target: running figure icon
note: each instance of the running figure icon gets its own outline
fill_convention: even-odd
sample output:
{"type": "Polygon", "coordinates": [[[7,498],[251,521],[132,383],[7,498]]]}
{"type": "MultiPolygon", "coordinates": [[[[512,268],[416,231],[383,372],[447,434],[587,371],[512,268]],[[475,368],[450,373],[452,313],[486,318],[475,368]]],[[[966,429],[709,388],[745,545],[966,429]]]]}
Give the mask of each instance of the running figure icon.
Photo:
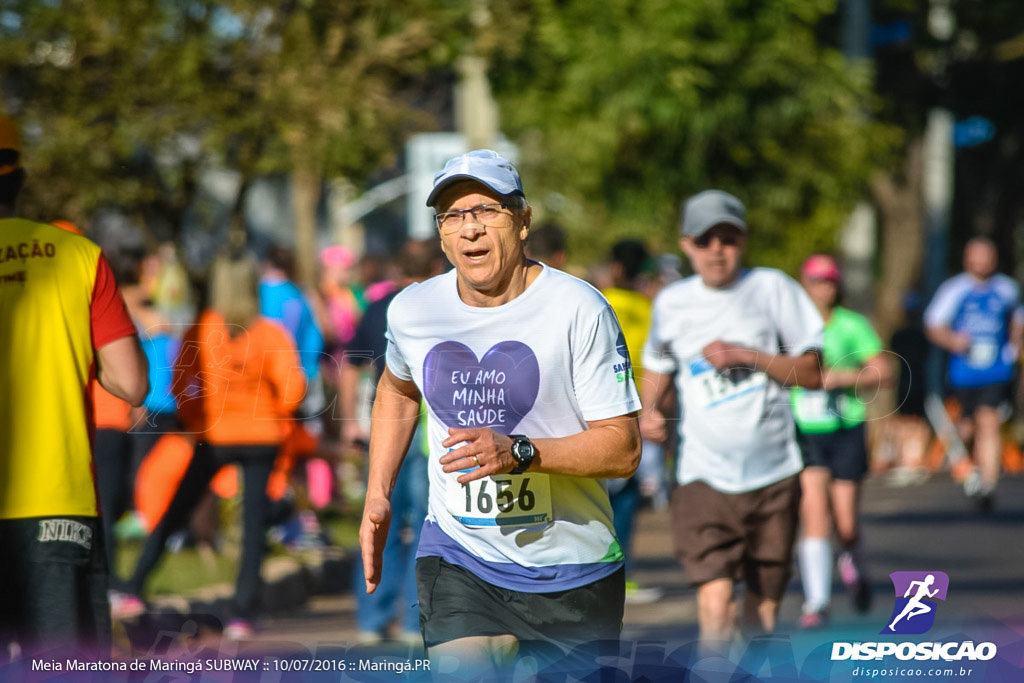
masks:
{"type": "Polygon", "coordinates": [[[921,601],[926,597],[933,598],[939,591],[939,587],[929,592],[929,587],[935,583],[935,576],[929,573],[923,581],[912,581],[908,587],[903,597],[910,599],[899,614],[889,625],[889,630],[895,632],[895,626],[900,620],[905,618],[909,621],[912,617],[931,612],[934,607],[921,601]],[[914,597],[909,596],[915,590],[916,585],[917,591],[914,597]]]}

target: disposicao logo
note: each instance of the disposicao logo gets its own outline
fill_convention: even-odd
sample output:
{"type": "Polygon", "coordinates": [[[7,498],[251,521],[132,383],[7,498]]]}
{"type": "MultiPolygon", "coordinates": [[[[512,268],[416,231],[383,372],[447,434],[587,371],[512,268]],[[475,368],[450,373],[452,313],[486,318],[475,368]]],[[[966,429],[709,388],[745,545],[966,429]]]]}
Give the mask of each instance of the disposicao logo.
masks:
{"type": "MultiPolygon", "coordinates": [[[[886,626],[880,633],[884,635],[917,635],[925,633],[933,627],[937,609],[937,600],[945,600],[949,585],[948,575],[939,571],[904,571],[890,573],[895,593],[895,605],[886,626]]],[[[892,655],[901,660],[985,661],[992,659],[997,653],[996,645],[990,642],[975,643],[971,641],[951,642],[833,642],[831,660],[879,660],[892,655]]]]}
{"type": "Polygon", "coordinates": [[[887,625],[880,633],[887,634],[915,635],[924,633],[931,629],[935,620],[937,604],[935,600],[946,600],[949,583],[948,575],[939,571],[914,572],[909,571],[890,573],[896,597],[892,614],[887,625]]]}

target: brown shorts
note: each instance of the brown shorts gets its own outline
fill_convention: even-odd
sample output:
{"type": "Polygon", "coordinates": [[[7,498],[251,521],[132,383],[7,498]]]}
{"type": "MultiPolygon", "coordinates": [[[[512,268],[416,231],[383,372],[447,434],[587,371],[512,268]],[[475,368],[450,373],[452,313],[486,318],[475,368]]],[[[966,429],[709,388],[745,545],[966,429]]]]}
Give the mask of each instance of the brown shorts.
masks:
{"type": "Polygon", "coordinates": [[[793,550],[799,518],[800,483],[795,475],[757,490],[735,494],[721,493],[700,480],[678,487],[673,491],[671,502],[675,548],[690,583],[696,586],[715,579],[726,578],[745,582],[747,591],[763,598],[779,600],[784,593],[790,576],[793,550]]]}

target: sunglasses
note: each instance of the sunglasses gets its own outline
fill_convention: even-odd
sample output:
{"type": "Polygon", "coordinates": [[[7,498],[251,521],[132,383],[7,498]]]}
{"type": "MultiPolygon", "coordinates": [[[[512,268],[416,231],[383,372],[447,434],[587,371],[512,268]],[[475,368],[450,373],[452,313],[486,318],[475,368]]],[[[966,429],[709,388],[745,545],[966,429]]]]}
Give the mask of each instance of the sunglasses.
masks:
{"type": "Polygon", "coordinates": [[[692,238],[692,244],[699,249],[706,249],[711,245],[712,241],[717,239],[723,247],[734,247],[739,245],[743,238],[741,235],[730,233],[718,234],[705,233],[696,237],[692,238]]]}

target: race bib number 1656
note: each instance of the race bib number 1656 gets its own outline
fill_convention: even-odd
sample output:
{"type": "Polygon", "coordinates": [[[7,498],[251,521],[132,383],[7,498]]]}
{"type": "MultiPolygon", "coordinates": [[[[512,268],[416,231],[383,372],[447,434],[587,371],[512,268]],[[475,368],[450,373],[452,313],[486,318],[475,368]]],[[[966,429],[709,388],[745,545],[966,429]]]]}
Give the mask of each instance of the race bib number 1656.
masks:
{"type": "Polygon", "coordinates": [[[496,475],[462,484],[457,483],[456,478],[460,473],[451,473],[446,490],[446,505],[450,514],[464,525],[474,527],[512,526],[519,527],[543,525],[552,520],[549,476],[545,474],[496,475]]]}

